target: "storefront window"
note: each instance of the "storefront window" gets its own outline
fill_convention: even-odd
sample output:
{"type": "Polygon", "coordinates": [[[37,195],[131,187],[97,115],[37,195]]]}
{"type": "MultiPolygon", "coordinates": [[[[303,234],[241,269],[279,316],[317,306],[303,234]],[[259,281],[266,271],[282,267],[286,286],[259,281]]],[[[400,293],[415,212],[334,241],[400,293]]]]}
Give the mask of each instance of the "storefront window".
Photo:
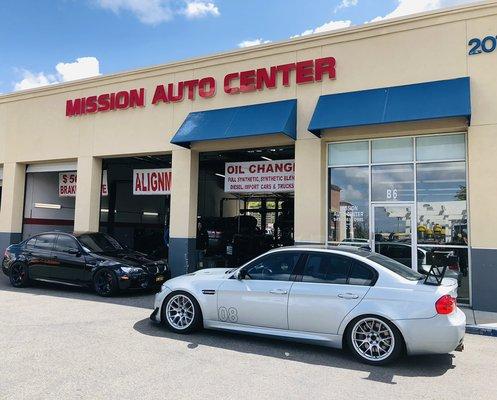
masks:
{"type": "Polygon", "coordinates": [[[421,137],[416,138],[416,157],[417,161],[456,160],[461,160],[465,159],[465,135],[461,134],[456,135],[445,135],[421,137]]]}
{"type": "Polygon", "coordinates": [[[334,242],[351,241],[358,239],[369,239],[369,167],[342,167],[340,168],[330,168],[329,173],[329,192],[328,197],[329,219],[328,232],[329,240],[334,242]]]}
{"type": "Polygon", "coordinates": [[[467,183],[466,176],[466,134],[443,134],[415,137],[404,137],[329,144],[328,193],[328,241],[335,244],[345,243],[357,246],[369,245],[374,251],[392,258],[423,273],[428,273],[431,267],[447,266],[447,276],[459,280],[459,299],[464,302],[469,300],[467,183]]]}
{"type": "Polygon", "coordinates": [[[412,164],[401,164],[397,165],[390,165],[372,166],[372,201],[383,202],[412,201],[414,200],[414,169],[412,164]]]}
{"type": "Polygon", "coordinates": [[[406,162],[413,161],[413,138],[406,138],[380,139],[372,141],[372,163],[385,163],[406,162]]]}
{"type": "Polygon", "coordinates": [[[356,142],[351,142],[331,144],[329,147],[329,166],[335,166],[354,165],[369,164],[369,145],[368,141],[358,141],[356,142]]]}
{"type": "Polygon", "coordinates": [[[467,223],[466,178],[465,162],[445,162],[441,163],[417,164],[417,211],[418,225],[417,229],[418,243],[435,244],[467,245],[467,223]]]}

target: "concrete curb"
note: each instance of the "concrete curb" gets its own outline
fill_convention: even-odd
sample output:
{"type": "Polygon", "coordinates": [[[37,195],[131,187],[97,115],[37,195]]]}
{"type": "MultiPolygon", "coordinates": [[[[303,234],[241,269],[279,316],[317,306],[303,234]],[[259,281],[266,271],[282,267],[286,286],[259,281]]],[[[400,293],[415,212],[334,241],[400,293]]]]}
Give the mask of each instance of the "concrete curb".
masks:
{"type": "Polygon", "coordinates": [[[470,334],[481,335],[486,336],[497,337],[497,328],[493,328],[476,325],[467,325],[466,328],[466,333],[470,334]]]}

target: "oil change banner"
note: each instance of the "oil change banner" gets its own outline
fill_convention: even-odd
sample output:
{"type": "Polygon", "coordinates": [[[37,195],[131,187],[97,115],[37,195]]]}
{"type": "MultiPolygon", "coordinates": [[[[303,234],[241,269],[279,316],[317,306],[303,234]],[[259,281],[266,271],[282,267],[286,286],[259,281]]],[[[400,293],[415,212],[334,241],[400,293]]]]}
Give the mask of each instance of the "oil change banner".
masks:
{"type": "Polygon", "coordinates": [[[267,193],[290,192],[294,192],[295,168],[295,164],[294,160],[280,160],[276,161],[265,161],[247,162],[225,163],[225,192],[230,193],[267,193]]]}
{"type": "Polygon", "coordinates": [[[171,169],[137,169],[133,171],[133,195],[165,195],[171,193],[172,176],[171,169]]]}
{"type": "MultiPolygon", "coordinates": [[[[59,185],[58,187],[59,197],[76,197],[77,179],[77,172],[60,172],[59,175],[59,185]]],[[[105,169],[102,176],[101,195],[106,196],[108,195],[107,172],[105,169]]]]}

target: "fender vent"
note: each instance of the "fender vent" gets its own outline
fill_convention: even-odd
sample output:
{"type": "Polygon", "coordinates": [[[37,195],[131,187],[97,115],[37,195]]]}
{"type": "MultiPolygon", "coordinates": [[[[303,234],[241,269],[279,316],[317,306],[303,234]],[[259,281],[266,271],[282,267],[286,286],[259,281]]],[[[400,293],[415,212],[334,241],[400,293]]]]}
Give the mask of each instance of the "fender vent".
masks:
{"type": "Polygon", "coordinates": [[[206,295],[213,295],[215,294],[215,290],[208,289],[204,289],[203,291],[202,289],[202,293],[206,295]]]}

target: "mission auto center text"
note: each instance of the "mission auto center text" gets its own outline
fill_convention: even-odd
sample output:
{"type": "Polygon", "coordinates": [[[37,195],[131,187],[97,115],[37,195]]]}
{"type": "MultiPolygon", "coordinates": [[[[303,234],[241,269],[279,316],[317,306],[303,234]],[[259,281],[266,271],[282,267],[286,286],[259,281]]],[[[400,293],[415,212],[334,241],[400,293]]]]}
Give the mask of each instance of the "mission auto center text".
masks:
{"type": "MultiPolygon", "coordinates": [[[[294,82],[298,85],[315,82],[319,82],[326,78],[332,80],[336,79],[336,60],[332,56],[313,60],[309,60],[269,67],[230,73],[226,74],[223,81],[224,92],[229,95],[263,90],[264,88],[273,89],[280,85],[289,86],[294,82]]],[[[66,100],[66,117],[139,107],[145,107],[145,88],[141,88],[74,99],[66,100]]],[[[157,85],[153,94],[152,104],[179,102],[187,98],[193,101],[198,96],[202,98],[210,98],[216,96],[217,84],[215,77],[209,76],[204,78],[157,85]]]]}

